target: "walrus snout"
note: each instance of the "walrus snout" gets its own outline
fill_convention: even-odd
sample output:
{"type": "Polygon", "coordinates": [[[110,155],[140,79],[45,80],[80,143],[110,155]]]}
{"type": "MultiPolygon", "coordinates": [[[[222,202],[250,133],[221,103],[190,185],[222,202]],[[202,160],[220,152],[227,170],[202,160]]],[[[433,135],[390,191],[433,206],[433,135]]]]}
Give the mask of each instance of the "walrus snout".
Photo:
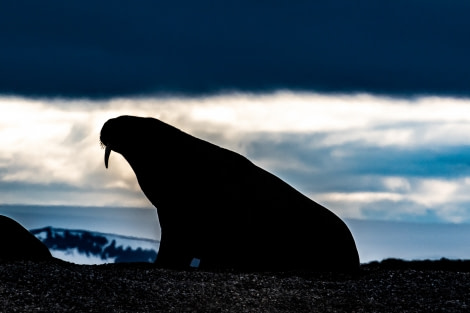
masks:
{"type": "Polygon", "coordinates": [[[104,157],[105,167],[108,168],[109,158],[112,150],[110,146],[108,144],[105,149],[105,153],[104,157]]]}
{"type": "Polygon", "coordinates": [[[108,168],[109,159],[112,149],[110,145],[108,144],[109,145],[104,144],[102,140],[100,140],[100,145],[103,150],[103,148],[105,149],[105,153],[104,157],[105,167],[108,168]]]}
{"type": "Polygon", "coordinates": [[[112,146],[109,134],[110,134],[110,128],[113,122],[112,121],[113,119],[106,121],[100,133],[100,146],[105,149],[104,159],[105,167],[108,168],[109,160],[110,155],[112,150],[112,146]]]}
{"type": "Polygon", "coordinates": [[[103,139],[101,135],[100,137],[100,146],[105,149],[105,153],[104,157],[105,167],[108,168],[109,159],[112,149],[110,144],[108,143],[106,144],[103,139]]]}

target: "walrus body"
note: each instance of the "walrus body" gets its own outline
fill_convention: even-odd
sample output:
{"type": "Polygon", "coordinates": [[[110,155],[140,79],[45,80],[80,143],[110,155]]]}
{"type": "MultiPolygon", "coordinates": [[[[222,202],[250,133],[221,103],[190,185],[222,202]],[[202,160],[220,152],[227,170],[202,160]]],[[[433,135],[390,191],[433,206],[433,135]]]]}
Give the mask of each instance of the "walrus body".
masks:
{"type": "Polygon", "coordinates": [[[42,242],[16,221],[6,216],[0,215],[0,260],[6,260],[10,261],[19,260],[45,260],[52,259],[52,255],[46,246],[42,242]]]}
{"type": "Polygon", "coordinates": [[[157,266],[171,268],[187,268],[195,258],[200,260],[200,268],[229,268],[245,270],[286,270],[305,269],[317,271],[335,271],[350,272],[359,269],[359,258],[353,237],[345,224],[333,213],[300,193],[277,177],[253,164],[243,156],[194,137],[156,119],[122,116],[107,121],[102,128],[100,137],[102,144],[106,146],[105,160],[106,168],[111,150],[122,154],[134,171],[144,193],[157,209],[162,233],[160,248],[156,261],[157,266]]]}

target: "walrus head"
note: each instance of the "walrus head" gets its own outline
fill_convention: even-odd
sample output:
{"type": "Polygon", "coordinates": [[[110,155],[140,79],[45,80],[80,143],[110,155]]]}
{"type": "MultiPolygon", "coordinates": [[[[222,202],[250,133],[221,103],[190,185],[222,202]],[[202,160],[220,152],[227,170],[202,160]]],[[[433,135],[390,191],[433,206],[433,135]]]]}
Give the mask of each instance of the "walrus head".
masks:
{"type": "Polygon", "coordinates": [[[100,133],[100,146],[105,149],[104,161],[106,168],[108,168],[109,158],[112,150],[125,156],[130,154],[134,151],[141,150],[148,147],[148,150],[154,149],[158,139],[158,143],[162,144],[170,139],[169,133],[182,133],[172,126],[153,118],[148,118],[132,116],[120,116],[120,117],[109,119],[103,126],[100,133]],[[155,138],[155,134],[159,134],[158,138],[155,138]]]}
{"type": "Polygon", "coordinates": [[[126,148],[122,146],[128,141],[124,140],[127,136],[122,125],[129,124],[130,120],[126,117],[121,117],[108,120],[103,126],[100,133],[100,144],[102,148],[105,148],[105,153],[104,157],[105,167],[108,168],[109,158],[112,150],[118,152],[122,152],[122,150],[126,148]],[[128,120],[127,122],[123,120],[128,120]]]}

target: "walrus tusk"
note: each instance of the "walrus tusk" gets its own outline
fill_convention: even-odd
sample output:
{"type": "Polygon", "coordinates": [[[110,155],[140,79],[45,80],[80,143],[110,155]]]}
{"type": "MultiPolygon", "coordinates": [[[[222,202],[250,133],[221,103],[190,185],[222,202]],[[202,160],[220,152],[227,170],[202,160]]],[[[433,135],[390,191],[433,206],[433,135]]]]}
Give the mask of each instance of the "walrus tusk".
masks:
{"type": "Polygon", "coordinates": [[[110,146],[108,144],[105,149],[105,153],[104,157],[105,167],[108,168],[109,157],[112,150],[110,146]]]}

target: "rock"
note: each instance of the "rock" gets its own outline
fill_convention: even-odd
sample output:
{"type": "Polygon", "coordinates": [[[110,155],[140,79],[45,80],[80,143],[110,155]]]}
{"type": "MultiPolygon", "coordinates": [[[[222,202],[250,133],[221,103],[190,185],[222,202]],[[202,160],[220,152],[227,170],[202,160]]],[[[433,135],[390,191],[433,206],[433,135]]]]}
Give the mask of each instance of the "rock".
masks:
{"type": "Polygon", "coordinates": [[[0,215],[0,259],[8,261],[19,260],[43,260],[52,259],[52,255],[46,246],[42,242],[16,221],[6,216],[0,215]]]}

